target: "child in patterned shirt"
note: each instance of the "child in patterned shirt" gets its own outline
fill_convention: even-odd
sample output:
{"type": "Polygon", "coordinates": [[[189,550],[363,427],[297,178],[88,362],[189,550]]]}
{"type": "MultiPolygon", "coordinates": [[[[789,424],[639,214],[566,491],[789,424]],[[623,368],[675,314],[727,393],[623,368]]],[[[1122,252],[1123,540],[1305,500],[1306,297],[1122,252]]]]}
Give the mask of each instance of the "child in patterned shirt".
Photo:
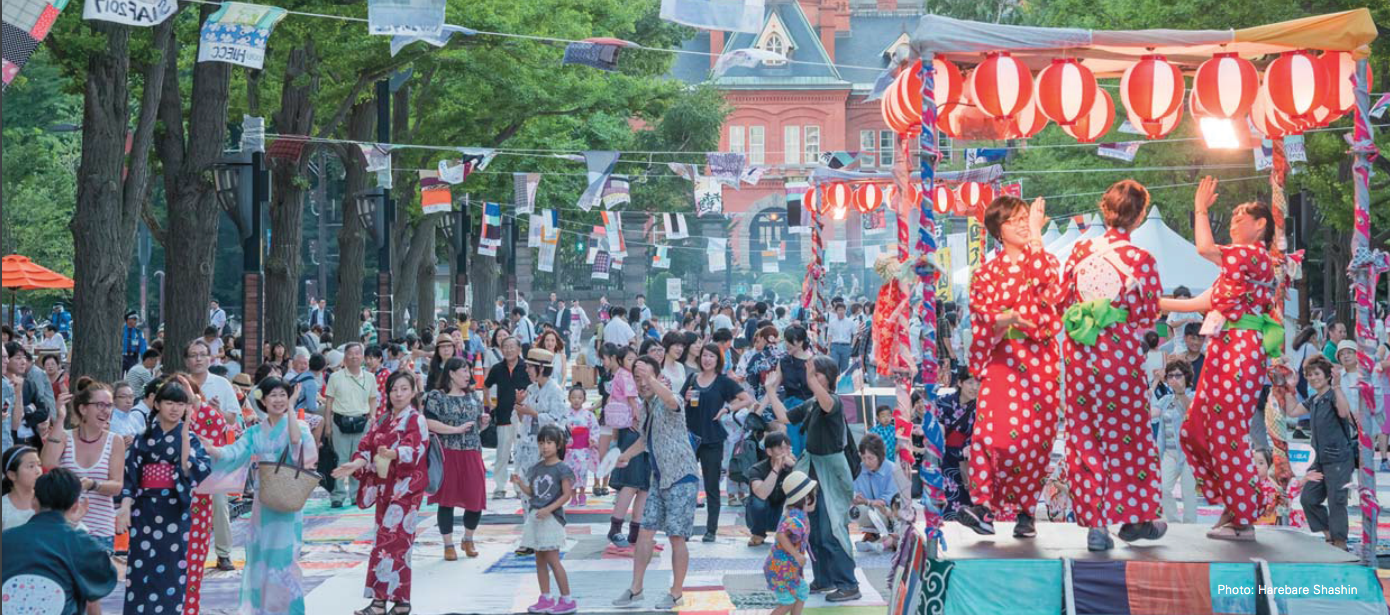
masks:
{"type": "Polygon", "coordinates": [[[809,589],[804,577],[804,570],[808,557],[810,523],[807,515],[815,509],[817,481],[810,479],[803,471],[792,471],[783,481],[781,487],[786,497],[783,516],[778,525],[775,543],[764,563],[764,574],[770,591],[774,592],[778,605],[770,615],[801,615],[809,595],[809,589]]]}
{"type": "Polygon", "coordinates": [[[886,405],[880,405],[876,411],[876,424],[868,431],[878,435],[883,440],[888,460],[897,460],[897,439],[896,428],[892,408],[886,405]]]}

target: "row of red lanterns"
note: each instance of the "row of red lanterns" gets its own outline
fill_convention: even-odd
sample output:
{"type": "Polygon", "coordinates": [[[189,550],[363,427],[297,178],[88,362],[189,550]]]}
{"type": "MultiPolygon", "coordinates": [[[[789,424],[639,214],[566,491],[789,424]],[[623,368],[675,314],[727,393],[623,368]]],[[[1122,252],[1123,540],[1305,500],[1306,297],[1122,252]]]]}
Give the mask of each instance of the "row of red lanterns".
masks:
{"type": "MultiPolygon", "coordinates": [[[[862,214],[871,213],[890,198],[892,186],[884,187],[871,183],[864,183],[852,188],[847,182],[831,182],[821,190],[813,187],[806,191],[802,201],[811,210],[820,215],[830,214],[837,220],[843,219],[851,205],[862,214]]],[[[934,211],[939,215],[946,215],[953,212],[958,215],[967,215],[973,211],[984,208],[995,198],[995,192],[989,184],[981,182],[963,182],[956,191],[944,184],[937,184],[933,194],[934,211]]],[[[910,203],[916,203],[920,198],[920,184],[912,183],[907,198],[910,203]]]]}
{"type": "MultiPolygon", "coordinates": [[[[956,138],[987,139],[1028,138],[1038,133],[1050,119],[1079,141],[1092,142],[1104,135],[1114,122],[1115,110],[1112,97],[1100,87],[1093,73],[1076,58],[1057,59],[1034,78],[1025,65],[1006,52],[990,53],[966,78],[950,60],[934,58],[934,99],[938,113],[935,126],[943,133],[956,138]]],[[[1305,50],[1282,54],[1267,67],[1262,81],[1255,65],[1233,53],[1219,53],[1198,67],[1188,103],[1194,116],[1236,120],[1249,114],[1257,129],[1269,137],[1278,137],[1331,123],[1354,108],[1354,59],[1349,52],[1328,51],[1317,57],[1305,50]]],[[[1181,70],[1161,55],[1146,55],[1125,71],[1118,91],[1129,122],[1153,140],[1169,134],[1181,120],[1185,83],[1181,70]]],[[[921,129],[921,61],[902,71],[880,102],[884,120],[894,131],[909,135],[921,129]]]]}

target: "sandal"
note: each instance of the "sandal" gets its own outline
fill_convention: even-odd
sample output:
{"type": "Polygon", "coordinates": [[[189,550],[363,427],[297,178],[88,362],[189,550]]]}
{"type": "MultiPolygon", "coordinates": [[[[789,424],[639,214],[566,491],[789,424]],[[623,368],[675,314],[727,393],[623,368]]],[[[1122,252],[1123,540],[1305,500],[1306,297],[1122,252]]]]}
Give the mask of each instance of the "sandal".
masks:
{"type": "Polygon", "coordinates": [[[360,610],[354,611],[354,615],[387,615],[386,600],[373,600],[366,608],[360,610]]]}
{"type": "Polygon", "coordinates": [[[392,608],[389,613],[389,615],[409,615],[411,612],[411,606],[409,602],[397,602],[392,608]]]}
{"type": "Polygon", "coordinates": [[[1232,525],[1225,525],[1207,532],[1206,536],[1211,539],[1241,542],[1252,542],[1256,540],[1254,527],[1250,525],[1239,527],[1232,525]]]}

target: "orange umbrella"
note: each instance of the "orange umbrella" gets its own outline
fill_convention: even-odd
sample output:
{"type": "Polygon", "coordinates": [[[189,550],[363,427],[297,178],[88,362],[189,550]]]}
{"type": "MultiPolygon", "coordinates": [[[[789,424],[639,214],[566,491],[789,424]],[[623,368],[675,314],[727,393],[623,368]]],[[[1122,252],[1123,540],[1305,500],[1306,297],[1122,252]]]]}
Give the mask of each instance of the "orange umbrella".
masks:
{"type": "Polygon", "coordinates": [[[20,255],[9,255],[0,260],[0,276],[4,279],[0,283],[4,288],[14,290],[57,289],[73,289],[74,283],[72,279],[34,263],[27,257],[20,255]]]}

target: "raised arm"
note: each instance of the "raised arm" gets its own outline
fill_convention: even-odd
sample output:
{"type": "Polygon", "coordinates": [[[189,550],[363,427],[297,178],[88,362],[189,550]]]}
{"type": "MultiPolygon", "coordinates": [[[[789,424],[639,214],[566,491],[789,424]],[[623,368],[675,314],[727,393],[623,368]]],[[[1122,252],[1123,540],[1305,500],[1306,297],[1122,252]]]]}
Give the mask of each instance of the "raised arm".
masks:
{"type": "Polygon", "coordinates": [[[1194,239],[1199,255],[1219,265],[1221,257],[1219,248],[1215,242],[1212,234],[1208,212],[1209,207],[1214,204],[1219,195],[1216,191],[1218,183],[1217,179],[1211,176],[1205,176],[1199,185],[1194,201],[1194,239]]]}

